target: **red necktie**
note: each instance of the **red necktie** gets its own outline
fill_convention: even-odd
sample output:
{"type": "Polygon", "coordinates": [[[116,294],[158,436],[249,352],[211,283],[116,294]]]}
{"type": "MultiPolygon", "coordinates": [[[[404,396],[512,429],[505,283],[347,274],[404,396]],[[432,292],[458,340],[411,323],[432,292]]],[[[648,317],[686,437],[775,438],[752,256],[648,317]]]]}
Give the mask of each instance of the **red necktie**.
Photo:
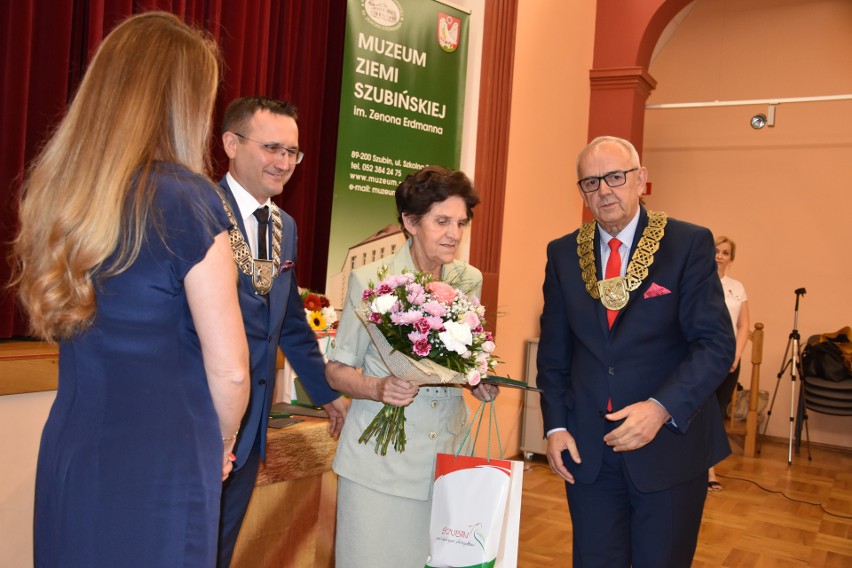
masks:
{"type": "MultiPolygon", "coordinates": [[[[621,275],[621,259],[619,249],[622,243],[617,238],[612,238],[609,242],[610,254],[606,265],[605,274],[605,279],[615,278],[621,275]]],[[[607,309],[608,326],[611,328],[618,312],[618,310],[613,310],[607,309]]]]}

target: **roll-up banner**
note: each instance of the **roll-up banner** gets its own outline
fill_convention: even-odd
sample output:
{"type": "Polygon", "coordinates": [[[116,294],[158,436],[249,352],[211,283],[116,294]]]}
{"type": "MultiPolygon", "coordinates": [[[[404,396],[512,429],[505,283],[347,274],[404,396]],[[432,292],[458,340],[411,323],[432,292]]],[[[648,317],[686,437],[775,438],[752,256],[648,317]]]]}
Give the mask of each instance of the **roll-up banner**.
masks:
{"type": "Polygon", "coordinates": [[[348,276],[352,269],[393,254],[405,240],[397,225],[394,190],[406,175],[426,165],[442,165],[457,170],[460,162],[468,46],[469,13],[450,4],[433,0],[348,0],[337,152],[335,170],[326,292],[335,307],[341,308],[348,276]]]}

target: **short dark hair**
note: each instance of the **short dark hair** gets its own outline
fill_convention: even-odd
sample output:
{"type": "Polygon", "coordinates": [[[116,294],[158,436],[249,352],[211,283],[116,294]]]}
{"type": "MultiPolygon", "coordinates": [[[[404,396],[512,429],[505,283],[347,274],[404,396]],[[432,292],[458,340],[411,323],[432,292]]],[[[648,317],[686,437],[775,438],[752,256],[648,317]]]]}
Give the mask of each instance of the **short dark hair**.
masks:
{"type": "Polygon", "coordinates": [[[258,96],[246,96],[234,100],[228,106],[225,111],[222,123],[222,132],[239,132],[245,129],[251,119],[257,111],[265,110],[277,115],[291,116],[294,120],[298,120],[297,108],[291,103],[268,97],[258,96]]]}
{"type": "Polygon", "coordinates": [[[465,203],[469,220],[473,219],[473,209],[480,201],[479,197],[467,175],[460,171],[453,170],[440,166],[427,166],[408,175],[396,189],[395,194],[399,222],[407,236],[411,237],[406,230],[403,221],[403,214],[407,215],[416,224],[429,211],[433,204],[444,201],[450,197],[455,196],[461,197],[465,203]]]}

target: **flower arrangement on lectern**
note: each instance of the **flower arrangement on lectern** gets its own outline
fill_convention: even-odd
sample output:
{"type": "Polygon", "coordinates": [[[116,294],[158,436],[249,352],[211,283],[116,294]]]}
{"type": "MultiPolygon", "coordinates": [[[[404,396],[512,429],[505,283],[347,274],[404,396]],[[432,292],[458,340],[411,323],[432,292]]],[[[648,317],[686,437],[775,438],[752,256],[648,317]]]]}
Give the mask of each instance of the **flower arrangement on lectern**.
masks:
{"type": "Polygon", "coordinates": [[[338,321],[336,310],[332,307],[328,298],[321,294],[308,290],[302,290],[300,294],[303,302],[307,321],[311,328],[315,332],[326,332],[332,329],[337,329],[338,321]]]}

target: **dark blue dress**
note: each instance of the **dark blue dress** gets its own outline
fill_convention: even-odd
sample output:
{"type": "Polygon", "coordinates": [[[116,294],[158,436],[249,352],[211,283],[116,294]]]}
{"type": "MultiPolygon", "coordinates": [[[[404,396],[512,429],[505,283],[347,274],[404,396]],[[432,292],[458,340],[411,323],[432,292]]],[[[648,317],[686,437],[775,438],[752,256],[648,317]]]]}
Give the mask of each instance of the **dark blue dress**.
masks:
{"type": "Polygon", "coordinates": [[[206,254],[215,236],[229,225],[212,183],[175,164],[156,164],[153,180],[157,187],[144,245],[132,266],[117,276],[96,280],[97,310],[93,325],[84,332],[60,344],[59,388],[42,435],[36,482],[34,541],[36,567],[202,567],[215,565],[223,451],[220,430],[208,388],[199,343],[186,298],[184,277],[206,254]]]}

